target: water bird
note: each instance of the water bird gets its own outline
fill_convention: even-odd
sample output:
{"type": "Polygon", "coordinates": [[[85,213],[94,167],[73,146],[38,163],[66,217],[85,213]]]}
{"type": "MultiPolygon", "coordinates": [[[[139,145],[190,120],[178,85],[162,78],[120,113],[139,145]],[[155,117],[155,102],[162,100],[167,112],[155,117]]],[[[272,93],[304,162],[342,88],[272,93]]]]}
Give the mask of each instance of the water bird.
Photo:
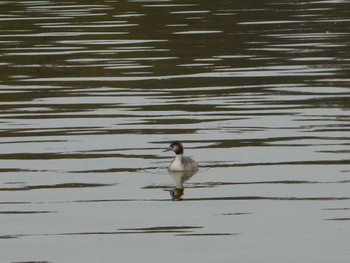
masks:
{"type": "Polygon", "coordinates": [[[196,161],[189,157],[184,157],[183,155],[184,151],[184,147],[183,146],[180,142],[176,141],[173,141],[168,148],[163,151],[164,152],[170,151],[174,151],[176,155],[176,156],[168,167],[169,171],[196,171],[198,168],[198,164],[196,161]]]}

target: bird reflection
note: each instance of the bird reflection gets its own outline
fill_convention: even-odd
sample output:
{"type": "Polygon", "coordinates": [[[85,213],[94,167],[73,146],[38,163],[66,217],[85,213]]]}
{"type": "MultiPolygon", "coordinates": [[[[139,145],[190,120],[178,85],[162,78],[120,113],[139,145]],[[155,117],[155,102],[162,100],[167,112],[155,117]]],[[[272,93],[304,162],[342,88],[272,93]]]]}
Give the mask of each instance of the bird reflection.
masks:
{"type": "Polygon", "coordinates": [[[172,177],[175,183],[175,188],[169,191],[172,198],[173,201],[181,201],[184,194],[184,182],[190,179],[197,171],[198,170],[194,170],[192,171],[169,171],[169,173],[172,177]]]}

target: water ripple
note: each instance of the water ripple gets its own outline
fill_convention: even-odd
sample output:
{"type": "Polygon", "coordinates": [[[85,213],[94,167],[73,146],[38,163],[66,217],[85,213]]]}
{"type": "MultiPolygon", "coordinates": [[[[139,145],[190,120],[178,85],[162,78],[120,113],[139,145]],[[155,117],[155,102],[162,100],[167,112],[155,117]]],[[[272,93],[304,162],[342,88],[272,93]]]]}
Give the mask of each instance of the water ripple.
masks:
{"type": "Polygon", "coordinates": [[[91,262],[101,260],[114,261],[117,250],[120,261],[162,261],[177,248],[176,257],[167,257],[167,261],[231,261],[233,253],[238,262],[256,262],[257,255],[244,252],[253,248],[265,255],[274,255],[275,261],[284,262],[288,254],[291,262],[300,261],[293,251],[302,251],[301,257],[313,261],[340,261],[348,255],[347,238],[349,217],[350,149],[348,11],[345,1],[255,1],[253,9],[251,3],[239,1],[190,1],[182,3],[172,0],[88,1],[14,1],[0,1],[2,13],[0,17],[0,198],[0,239],[4,248],[0,257],[7,262],[54,261],[91,262]],[[201,166],[197,174],[168,175],[167,167],[174,156],[161,152],[173,140],[183,141],[185,154],[197,160],[201,166]],[[195,239],[201,242],[199,248],[193,247],[195,239]],[[12,253],[14,248],[22,253],[12,253]]]}

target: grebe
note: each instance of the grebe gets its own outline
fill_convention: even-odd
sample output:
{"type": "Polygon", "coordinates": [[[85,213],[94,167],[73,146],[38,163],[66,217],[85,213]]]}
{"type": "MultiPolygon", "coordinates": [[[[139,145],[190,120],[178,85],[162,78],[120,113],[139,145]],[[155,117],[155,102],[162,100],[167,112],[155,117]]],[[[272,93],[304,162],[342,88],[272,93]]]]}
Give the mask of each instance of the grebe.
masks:
{"type": "Polygon", "coordinates": [[[171,171],[194,171],[198,169],[198,163],[189,157],[184,157],[183,154],[184,150],[182,144],[177,141],[173,141],[168,148],[164,150],[164,152],[169,151],[174,151],[176,155],[176,156],[168,168],[170,172],[171,171]]]}

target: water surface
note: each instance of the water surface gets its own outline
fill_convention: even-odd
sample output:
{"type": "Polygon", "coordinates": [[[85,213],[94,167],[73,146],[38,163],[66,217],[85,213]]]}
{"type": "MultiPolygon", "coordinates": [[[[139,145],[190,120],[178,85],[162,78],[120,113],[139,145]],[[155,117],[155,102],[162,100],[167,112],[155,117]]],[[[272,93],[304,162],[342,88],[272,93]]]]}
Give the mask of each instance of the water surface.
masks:
{"type": "Polygon", "coordinates": [[[94,262],[98,261],[147,262],[345,262],[349,255],[350,221],[350,154],[349,17],[348,1],[228,1],[154,1],[142,0],[116,1],[16,1],[0,1],[0,204],[0,237],[1,257],[4,262],[94,262]],[[175,139],[185,144],[185,153],[201,163],[197,174],[168,174],[167,167],[173,155],[161,152],[175,139]]]}

